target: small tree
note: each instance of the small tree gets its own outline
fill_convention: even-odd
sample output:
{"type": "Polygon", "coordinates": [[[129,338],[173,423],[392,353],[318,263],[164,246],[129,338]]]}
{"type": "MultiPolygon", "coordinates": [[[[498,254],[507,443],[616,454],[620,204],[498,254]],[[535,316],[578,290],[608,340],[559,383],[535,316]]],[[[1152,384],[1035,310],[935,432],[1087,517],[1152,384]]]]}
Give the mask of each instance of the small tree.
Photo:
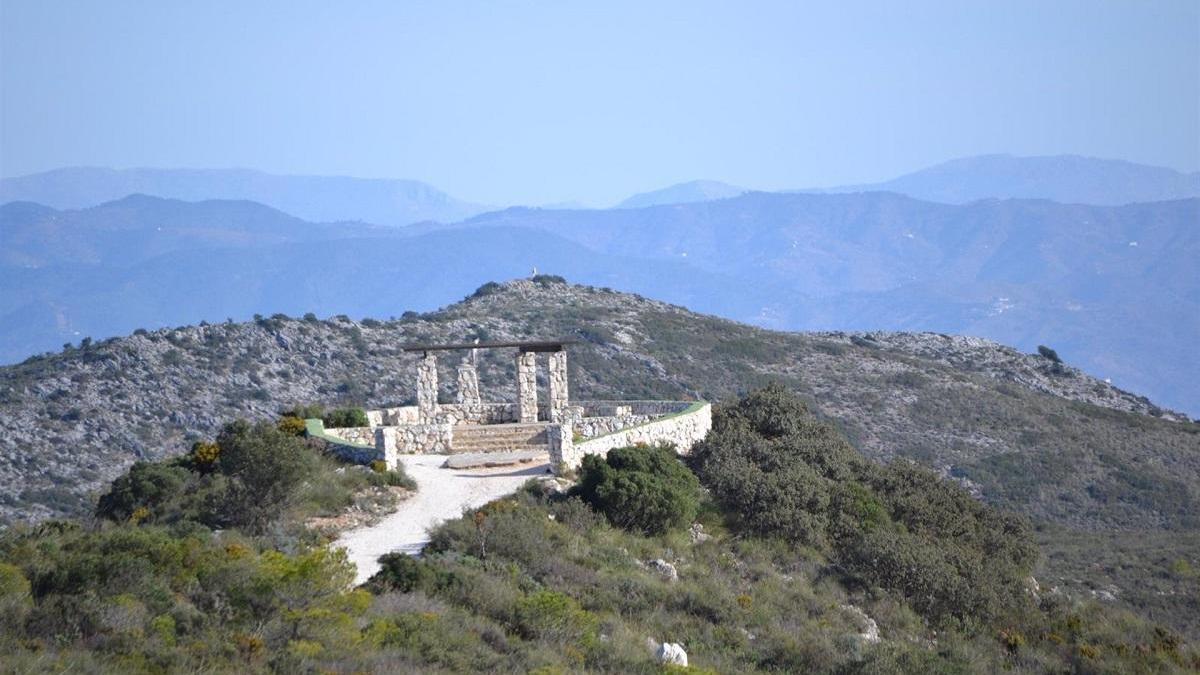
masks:
{"type": "Polygon", "coordinates": [[[1039,355],[1057,364],[1061,364],[1062,360],[1054,349],[1044,345],[1039,345],[1037,348],[1039,355]]]}
{"type": "Polygon", "coordinates": [[[647,534],[660,534],[672,529],[685,526],[691,522],[698,510],[700,494],[699,479],[678,460],[672,448],[663,446],[648,447],[642,446],[613,449],[605,458],[593,455],[584,456],[580,483],[574,491],[581,499],[606,516],[611,523],[624,529],[647,534]]]}

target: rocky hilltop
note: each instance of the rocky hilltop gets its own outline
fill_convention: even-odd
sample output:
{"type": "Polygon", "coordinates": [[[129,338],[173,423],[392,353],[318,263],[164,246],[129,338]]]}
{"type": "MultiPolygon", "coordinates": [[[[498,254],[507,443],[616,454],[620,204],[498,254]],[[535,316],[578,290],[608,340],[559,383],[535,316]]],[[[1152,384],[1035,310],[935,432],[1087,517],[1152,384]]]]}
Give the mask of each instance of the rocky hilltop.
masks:
{"type": "MultiPolygon", "coordinates": [[[[914,460],[962,482],[978,498],[1026,514],[1038,525],[1045,566],[1037,576],[1046,585],[1122,603],[1190,631],[1200,631],[1190,601],[1200,589],[1188,563],[1200,554],[1200,424],[1090,377],[1077,369],[981,339],[926,333],[786,333],[756,328],[637,296],[542,278],[484,285],[469,298],[437,311],[387,321],[274,317],[248,322],[163,329],[81,346],[0,369],[0,513],[7,522],[90,512],[97,491],[134,461],[180,454],[232,417],[267,418],[294,404],[386,406],[413,402],[415,358],[401,349],[414,342],[575,337],[569,361],[573,398],[723,399],[775,380],[801,392],[818,412],[836,423],[862,452],[880,461],[914,460]]],[[[491,400],[512,400],[515,365],[508,353],[481,353],[479,368],[483,394],[491,400]]],[[[451,383],[454,363],[443,358],[440,382],[451,383]]]]}
{"type": "MultiPolygon", "coordinates": [[[[249,322],[164,329],[77,347],[0,369],[0,491],[4,519],[34,519],[86,510],[95,491],[136,460],[182,453],[192,440],[213,434],[222,421],[238,416],[260,418],[297,403],[380,405],[403,403],[413,395],[414,358],[400,349],[415,341],[576,337],[583,343],[571,351],[573,395],[582,398],[724,398],[776,378],[810,396],[822,413],[836,420],[865,453],[883,460],[906,457],[929,464],[968,483],[985,499],[1076,526],[1173,527],[1193,517],[1200,436],[1194,423],[1076,370],[984,340],[934,334],[773,332],[703,315],[641,297],[545,279],[486,285],[466,300],[434,312],[390,321],[272,317],[249,322]]],[[[510,399],[513,365],[496,354],[486,355],[481,366],[482,384],[491,399],[510,399]]]]}

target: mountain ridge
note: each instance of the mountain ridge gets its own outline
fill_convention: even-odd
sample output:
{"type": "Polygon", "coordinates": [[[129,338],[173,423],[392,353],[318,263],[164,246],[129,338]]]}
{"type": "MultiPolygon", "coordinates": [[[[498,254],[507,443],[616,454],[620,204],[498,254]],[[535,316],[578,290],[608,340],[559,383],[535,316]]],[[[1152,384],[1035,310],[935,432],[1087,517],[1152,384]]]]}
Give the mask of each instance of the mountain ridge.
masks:
{"type": "Polygon", "coordinates": [[[487,209],[482,206],[458,200],[423,182],[404,179],[371,179],[340,176],[280,175],[249,169],[168,169],[148,168],[114,169],[102,167],[69,167],[40,173],[0,179],[0,202],[31,201],[60,209],[80,209],[112,201],[136,193],[187,200],[244,199],[262,203],[302,219],[314,221],[336,221],[357,220],[382,225],[399,226],[427,220],[458,221],[487,209]]]}

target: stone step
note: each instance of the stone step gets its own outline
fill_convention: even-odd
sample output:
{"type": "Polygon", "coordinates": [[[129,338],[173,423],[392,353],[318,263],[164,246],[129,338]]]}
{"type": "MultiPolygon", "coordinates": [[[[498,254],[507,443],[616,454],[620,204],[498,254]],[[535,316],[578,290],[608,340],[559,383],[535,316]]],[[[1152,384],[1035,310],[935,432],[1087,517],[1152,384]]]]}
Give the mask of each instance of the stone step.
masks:
{"type": "Polygon", "coordinates": [[[480,453],[470,453],[456,454],[448,458],[443,465],[443,468],[459,469],[504,466],[534,462],[544,462],[548,460],[548,453],[543,449],[525,449],[506,452],[480,453]]]}
{"type": "Polygon", "coordinates": [[[537,423],[514,423],[512,424],[485,424],[481,425],[465,424],[456,425],[453,430],[454,436],[470,437],[521,434],[535,434],[545,432],[547,424],[537,423]]]}
{"type": "Polygon", "coordinates": [[[456,438],[451,445],[451,452],[498,451],[509,450],[521,448],[549,448],[545,441],[534,441],[518,439],[510,441],[471,441],[461,442],[456,438]]]}

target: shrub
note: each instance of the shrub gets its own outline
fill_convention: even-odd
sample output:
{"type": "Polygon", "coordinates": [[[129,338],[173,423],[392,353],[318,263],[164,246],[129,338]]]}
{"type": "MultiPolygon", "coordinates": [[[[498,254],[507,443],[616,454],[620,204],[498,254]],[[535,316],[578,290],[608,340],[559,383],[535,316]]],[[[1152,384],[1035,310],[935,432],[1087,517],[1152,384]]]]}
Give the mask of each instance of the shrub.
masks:
{"type": "Polygon", "coordinates": [[[366,414],[363,409],[355,407],[349,407],[331,411],[325,415],[323,419],[325,426],[333,428],[365,427],[370,425],[366,414]]]}
{"type": "Polygon", "coordinates": [[[451,577],[435,565],[431,565],[419,559],[403,553],[389,553],[379,557],[380,569],[367,581],[367,588],[378,595],[391,590],[407,593],[419,590],[431,595],[438,589],[450,583],[451,577]]]}
{"type": "Polygon", "coordinates": [[[699,481],[693,473],[679,461],[671,447],[657,446],[617,448],[609,452],[606,458],[590,455],[584,457],[580,475],[580,484],[574,491],[581,499],[603,514],[615,525],[631,531],[657,534],[688,525],[697,513],[699,506],[699,481]]]}
{"type": "Polygon", "coordinates": [[[1044,345],[1039,345],[1037,348],[1038,354],[1056,364],[1061,364],[1062,360],[1054,349],[1044,345]]]}
{"type": "Polygon", "coordinates": [[[302,436],[306,433],[306,428],[304,419],[293,415],[286,415],[277,420],[277,426],[279,430],[286,434],[294,436],[302,436]]]}
{"type": "Polygon", "coordinates": [[[589,613],[582,609],[574,599],[564,594],[548,590],[541,590],[522,598],[517,602],[516,613],[518,628],[525,637],[561,642],[574,641],[594,630],[596,620],[589,613]]]}
{"type": "Polygon", "coordinates": [[[114,480],[109,491],[100,497],[96,510],[96,515],[101,518],[116,521],[126,521],[142,506],[152,512],[155,508],[180,492],[188,479],[188,470],[175,464],[136,462],[126,474],[114,480]]]}
{"type": "Polygon", "coordinates": [[[193,465],[200,471],[205,473],[209,472],[214,468],[220,456],[220,448],[216,443],[204,441],[197,441],[192,446],[190,458],[193,465]]]}
{"type": "Polygon", "coordinates": [[[301,441],[266,422],[255,425],[239,420],[225,426],[217,440],[220,450],[220,469],[234,481],[226,514],[233,524],[241,525],[252,531],[261,531],[270,520],[278,515],[293,495],[296,487],[316,469],[316,455],[301,441]]]}
{"type": "Polygon", "coordinates": [[[564,277],[557,275],[540,274],[533,276],[531,280],[535,283],[543,286],[558,285],[566,284],[567,283],[564,277]]]}
{"type": "Polygon", "coordinates": [[[485,297],[499,291],[503,288],[499,283],[493,282],[487,282],[475,290],[467,299],[473,299],[485,297]]]}
{"type": "Polygon", "coordinates": [[[779,385],[771,385],[733,404],[717,409],[711,434],[693,450],[692,465],[717,500],[751,532],[823,549],[831,555],[845,580],[854,586],[880,588],[906,599],[918,611],[932,619],[989,619],[1024,602],[1020,581],[1032,568],[1038,554],[1025,522],[985,506],[956,484],[940,479],[930,471],[905,462],[883,467],[864,460],[833,427],[814,418],[800,399],[779,385]]]}

